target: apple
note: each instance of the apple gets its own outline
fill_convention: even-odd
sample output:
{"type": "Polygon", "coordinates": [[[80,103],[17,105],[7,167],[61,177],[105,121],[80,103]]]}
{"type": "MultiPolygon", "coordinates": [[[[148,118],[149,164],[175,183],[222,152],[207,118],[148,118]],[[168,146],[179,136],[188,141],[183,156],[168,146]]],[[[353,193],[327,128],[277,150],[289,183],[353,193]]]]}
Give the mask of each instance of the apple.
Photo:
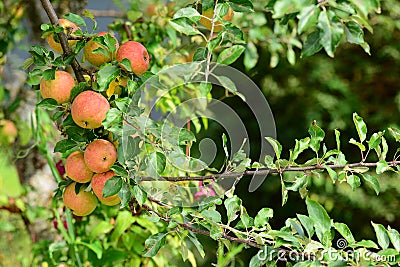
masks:
{"type": "Polygon", "coordinates": [[[98,201],[96,197],[93,193],[84,191],[85,187],[83,185],[80,189],[78,194],[76,194],[75,189],[76,184],[77,183],[73,182],[66,187],[63,195],[63,199],[65,206],[72,210],[73,214],[80,216],[86,216],[93,212],[97,205],[98,201]]]}
{"type": "Polygon", "coordinates": [[[71,112],[72,118],[77,125],[83,128],[92,129],[101,127],[102,122],[106,117],[107,112],[110,108],[110,105],[106,98],[101,94],[91,90],[87,90],[79,94],[74,100],[71,106],[71,112]]]}
{"type": "Polygon", "coordinates": [[[4,119],[1,121],[0,122],[0,137],[1,137],[0,141],[1,141],[6,144],[13,144],[18,135],[18,131],[15,125],[12,121],[4,119]]]}
{"type": "Polygon", "coordinates": [[[93,173],[87,166],[84,160],[84,154],[80,151],[76,151],[71,154],[70,154],[66,160],[65,169],[67,176],[73,180],[73,181],[81,183],[85,183],[90,181],[93,175],[93,173]]]}
{"type": "Polygon", "coordinates": [[[55,71],[55,80],[46,80],[42,77],[40,84],[40,92],[43,98],[51,98],[56,100],[58,104],[62,104],[68,102],[70,99],[70,94],[72,89],[75,85],[75,81],[72,75],[65,71],[55,71]]]}
{"type": "Polygon", "coordinates": [[[120,203],[121,201],[118,195],[119,194],[116,194],[112,196],[107,197],[103,197],[103,189],[105,185],[106,182],[110,179],[116,175],[113,171],[107,171],[109,172],[95,174],[92,179],[91,184],[94,193],[101,202],[102,203],[109,206],[113,206],[120,203]]]}
{"type": "MultiPolygon", "coordinates": [[[[209,30],[211,30],[212,26],[212,19],[214,11],[213,8],[210,8],[202,12],[202,15],[205,17],[201,17],[201,18],[199,21],[203,26],[209,30]]],[[[216,32],[220,32],[223,28],[223,24],[217,20],[216,16],[214,19],[214,27],[213,31],[216,32]]],[[[230,7],[226,15],[222,17],[222,20],[229,21],[231,21],[234,14],[233,10],[230,7]]]]}
{"type": "MultiPolygon", "coordinates": [[[[59,53],[63,53],[63,50],[60,43],[55,40],[54,35],[57,33],[53,33],[46,37],[46,40],[49,46],[55,51],[59,53]]],[[[71,29],[72,31],[72,33],[76,31],[80,28],[72,22],[66,19],[59,19],[59,25],[63,27],[65,29],[64,31],[67,35],[71,29]]],[[[77,40],[68,40],[68,43],[70,47],[74,46],[77,42],[77,40]]],[[[71,36],[75,36],[72,34],[71,34],[71,36]]]]}
{"type": "Polygon", "coordinates": [[[117,51],[116,58],[120,65],[124,70],[127,70],[121,63],[126,57],[130,62],[131,69],[133,73],[139,76],[146,72],[148,68],[150,59],[146,48],[141,44],[137,42],[133,41],[128,41],[123,44],[119,47],[117,51]]]}
{"type": "MultiPolygon", "coordinates": [[[[98,67],[108,62],[111,62],[115,57],[115,51],[112,53],[106,49],[108,48],[92,39],[85,44],[84,49],[84,53],[85,59],[91,63],[93,65],[98,67]],[[94,51],[99,48],[102,48],[108,52],[108,55],[104,55],[101,51],[96,52],[94,51]]],[[[99,36],[103,36],[107,34],[107,32],[101,32],[96,35],[99,36]]],[[[113,38],[115,39],[116,43],[115,48],[118,49],[119,45],[117,40],[114,36],[113,38]]]]}
{"type": "Polygon", "coordinates": [[[86,148],[84,154],[84,158],[85,162],[89,169],[96,173],[101,173],[109,171],[112,165],[116,162],[117,158],[117,151],[113,143],[107,140],[103,139],[99,139],[90,143],[86,148]]]}

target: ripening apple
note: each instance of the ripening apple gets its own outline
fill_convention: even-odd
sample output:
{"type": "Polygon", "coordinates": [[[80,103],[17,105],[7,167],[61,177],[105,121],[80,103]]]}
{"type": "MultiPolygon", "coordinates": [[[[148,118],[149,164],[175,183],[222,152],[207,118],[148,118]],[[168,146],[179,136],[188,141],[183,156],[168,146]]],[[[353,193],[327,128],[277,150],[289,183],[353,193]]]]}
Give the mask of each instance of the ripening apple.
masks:
{"type": "MultiPolygon", "coordinates": [[[[202,12],[202,16],[203,16],[199,21],[203,26],[209,30],[211,30],[212,26],[212,19],[214,12],[214,11],[213,7],[202,12]]],[[[223,28],[223,24],[215,19],[214,17],[214,26],[213,31],[216,32],[220,32],[223,28]]],[[[230,7],[226,15],[222,17],[222,20],[229,21],[231,21],[234,14],[233,10],[230,7]]]]}
{"type": "MultiPolygon", "coordinates": [[[[80,28],[72,22],[66,19],[59,19],[59,25],[63,27],[66,34],[70,32],[72,33],[76,31],[80,28]]],[[[63,50],[60,43],[59,42],[55,40],[54,35],[57,33],[53,33],[48,36],[47,36],[46,40],[50,47],[55,51],[62,54],[63,50]]],[[[68,43],[70,47],[74,46],[77,42],[77,40],[68,40],[68,43]]],[[[71,36],[75,36],[72,34],[71,34],[71,36]]]]}
{"type": "Polygon", "coordinates": [[[87,90],[79,94],[74,100],[71,106],[71,112],[72,118],[77,125],[83,128],[92,129],[98,128],[102,126],[102,122],[106,117],[107,112],[110,108],[110,105],[107,99],[101,94],[91,90],[87,90]]]}
{"type": "Polygon", "coordinates": [[[42,77],[40,84],[40,92],[43,98],[51,98],[56,100],[58,104],[67,103],[70,99],[70,94],[72,89],[75,85],[75,81],[72,75],[65,71],[55,71],[55,80],[46,80],[42,77]]]}
{"type": "Polygon", "coordinates": [[[67,186],[63,194],[63,199],[65,206],[72,210],[73,214],[80,216],[86,216],[93,212],[97,205],[98,201],[96,197],[93,193],[84,191],[85,187],[83,185],[80,189],[78,194],[76,194],[75,189],[76,183],[74,182],[67,186]]]}
{"type": "Polygon", "coordinates": [[[117,61],[120,63],[121,68],[127,70],[121,63],[126,57],[130,62],[131,69],[133,73],[139,76],[146,72],[148,68],[150,59],[146,48],[141,44],[137,42],[133,41],[128,41],[123,44],[118,48],[116,56],[117,61]]]}
{"type": "Polygon", "coordinates": [[[4,119],[1,121],[0,122],[0,141],[4,142],[6,144],[13,144],[18,135],[18,131],[15,125],[12,121],[4,119]]]}
{"type": "Polygon", "coordinates": [[[67,176],[71,179],[76,182],[83,183],[89,182],[93,176],[93,172],[88,168],[84,160],[84,154],[80,151],[75,151],[68,156],[66,160],[65,169],[67,176]]]}
{"type": "MultiPolygon", "coordinates": [[[[113,53],[109,51],[108,50],[105,46],[93,40],[89,40],[85,45],[84,50],[84,55],[86,60],[87,60],[93,65],[98,67],[108,62],[111,62],[115,57],[115,50],[113,53]],[[106,55],[99,51],[96,52],[95,50],[100,48],[103,49],[109,53],[106,55]]],[[[116,43],[114,48],[118,49],[119,45],[117,39],[113,37],[116,43]]],[[[101,32],[96,35],[99,36],[104,36],[108,33],[106,32],[101,32]]]]}
{"type": "Polygon", "coordinates": [[[85,162],[89,169],[96,173],[101,173],[109,171],[112,165],[116,162],[117,158],[117,151],[113,143],[107,140],[103,139],[99,139],[90,143],[86,148],[84,154],[84,158],[85,162]]]}
{"type": "Polygon", "coordinates": [[[114,172],[112,171],[107,171],[109,172],[95,174],[92,179],[91,184],[94,193],[101,202],[102,203],[109,206],[113,206],[120,203],[121,200],[117,194],[107,197],[103,197],[103,189],[105,185],[106,182],[110,179],[115,176],[114,172]]]}

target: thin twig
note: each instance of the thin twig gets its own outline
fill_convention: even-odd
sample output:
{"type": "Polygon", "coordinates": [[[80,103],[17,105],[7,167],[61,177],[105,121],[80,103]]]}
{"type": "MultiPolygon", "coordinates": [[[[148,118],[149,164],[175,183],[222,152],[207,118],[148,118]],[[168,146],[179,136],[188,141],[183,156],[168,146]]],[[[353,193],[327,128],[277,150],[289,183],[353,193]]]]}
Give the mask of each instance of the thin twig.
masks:
{"type": "MultiPolygon", "coordinates": [[[[59,26],[59,20],[55,11],[52,5],[49,0],[41,0],[42,5],[46,13],[49,18],[51,23],[55,26],[59,26]]],[[[64,52],[64,57],[66,57],[72,55],[73,53],[68,43],[68,40],[66,35],[64,31],[61,31],[61,32],[57,34],[60,41],[61,46],[64,52]]],[[[83,75],[82,69],[78,62],[75,58],[71,64],[78,82],[85,82],[83,75]]]]}
{"type": "MultiPolygon", "coordinates": [[[[305,172],[315,170],[326,170],[328,166],[332,169],[342,169],[346,167],[350,168],[363,167],[377,167],[378,163],[369,163],[361,162],[359,163],[355,163],[343,165],[317,165],[298,167],[288,167],[279,169],[275,169],[263,168],[255,170],[249,170],[242,172],[232,172],[201,176],[187,176],[175,177],[163,176],[156,178],[145,176],[141,177],[141,181],[145,181],[164,180],[172,182],[187,181],[198,181],[211,180],[221,178],[235,178],[247,175],[259,175],[276,174],[286,172],[305,172]]],[[[392,167],[400,164],[400,161],[391,161],[386,163],[392,167]]]]}

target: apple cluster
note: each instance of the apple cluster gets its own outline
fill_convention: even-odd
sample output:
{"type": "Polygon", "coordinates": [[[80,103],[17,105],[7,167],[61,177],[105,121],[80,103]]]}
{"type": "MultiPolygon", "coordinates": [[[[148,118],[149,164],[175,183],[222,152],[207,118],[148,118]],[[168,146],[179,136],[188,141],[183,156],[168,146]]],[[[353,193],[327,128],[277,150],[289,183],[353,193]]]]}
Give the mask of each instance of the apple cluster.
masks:
{"type": "MultiPolygon", "coordinates": [[[[66,187],[63,193],[63,198],[65,206],[72,210],[76,216],[86,216],[93,212],[99,200],[102,204],[113,206],[121,202],[118,194],[106,197],[103,196],[103,189],[107,181],[117,175],[110,169],[117,162],[117,146],[107,138],[92,139],[83,150],[78,148],[67,156],[65,163],[66,176],[72,181],[66,187]]],[[[107,113],[111,106],[109,100],[111,95],[121,93],[121,87],[127,87],[128,78],[120,77],[111,82],[106,92],[102,93],[91,89],[80,92],[71,102],[71,93],[76,84],[74,77],[69,72],[62,70],[56,70],[54,80],[42,79],[40,83],[40,92],[43,98],[52,98],[59,104],[65,104],[67,113],[70,111],[72,119],[76,125],[82,128],[94,131],[102,127],[102,123],[106,118],[107,113]]],[[[107,63],[112,63],[116,61],[122,70],[133,73],[138,76],[142,75],[149,67],[149,54],[143,45],[134,41],[127,41],[120,46],[115,38],[115,51],[111,52],[102,43],[97,41],[96,37],[107,36],[108,32],[100,32],[95,37],[87,41],[83,49],[84,58],[95,67],[100,67],[107,63]],[[130,66],[126,64],[128,59],[130,66]]],[[[74,32],[80,28],[67,19],[60,19],[59,22],[69,36],[74,36],[74,32]]],[[[57,37],[53,33],[46,37],[47,44],[55,51],[61,53],[63,52],[57,37]]],[[[77,40],[68,40],[70,46],[76,45],[77,40]]]]}

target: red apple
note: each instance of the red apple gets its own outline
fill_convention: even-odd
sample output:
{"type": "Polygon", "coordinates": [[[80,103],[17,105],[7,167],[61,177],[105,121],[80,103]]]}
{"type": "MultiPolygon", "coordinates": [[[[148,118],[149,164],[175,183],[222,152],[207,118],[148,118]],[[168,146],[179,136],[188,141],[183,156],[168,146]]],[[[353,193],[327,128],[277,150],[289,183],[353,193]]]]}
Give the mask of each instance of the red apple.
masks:
{"type": "Polygon", "coordinates": [[[42,77],[40,84],[40,92],[43,98],[51,98],[56,100],[58,104],[67,103],[70,99],[70,94],[72,89],[75,85],[75,81],[72,75],[67,72],[63,71],[55,71],[55,80],[46,80],[42,77]]]}
{"type": "MultiPolygon", "coordinates": [[[[54,35],[56,33],[50,34],[52,35],[47,36],[46,40],[50,47],[55,51],[62,54],[63,50],[60,43],[55,40],[54,35]]],[[[70,31],[68,30],[72,30],[72,33],[74,32],[80,28],[72,22],[66,19],[59,19],[59,25],[63,27],[65,29],[64,31],[66,34],[70,31]]],[[[75,40],[69,40],[68,42],[69,46],[73,46],[78,42],[75,40]]],[[[73,35],[71,33],[71,35],[72,37],[73,35]]]]}
{"type": "Polygon", "coordinates": [[[88,215],[94,211],[97,205],[98,201],[96,197],[93,193],[84,191],[85,187],[83,185],[80,189],[78,194],[76,194],[75,189],[76,183],[74,182],[67,186],[63,194],[63,199],[65,206],[72,210],[73,214],[80,216],[84,216],[88,215]]]}
{"type": "Polygon", "coordinates": [[[92,129],[96,128],[101,127],[102,122],[106,117],[107,112],[110,108],[110,105],[107,99],[102,95],[94,91],[89,90],[81,93],[75,98],[71,106],[71,112],[72,118],[77,125],[83,128],[92,129]]]}
{"type": "MultiPolygon", "coordinates": [[[[115,56],[115,52],[113,53],[109,52],[106,47],[93,40],[89,40],[91,41],[87,42],[84,48],[84,53],[85,59],[89,61],[92,64],[97,67],[102,65],[113,60],[115,56]],[[103,53],[99,52],[94,52],[97,48],[101,48],[107,51],[108,51],[108,55],[104,55],[103,53]]],[[[107,34],[107,32],[101,32],[96,35],[98,36],[103,36],[107,34]]],[[[115,47],[118,49],[119,45],[117,40],[113,37],[115,39],[116,43],[115,47]]]]}
{"type": "Polygon", "coordinates": [[[85,162],[89,169],[96,173],[101,173],[109,171],[112,165],[116,162],[117,158],[117,151],[114,145],[110,141],[102,139],[98,139],[90,143],[87,147],[84,153],[84,158],[85,162]]]}
{"type": "Polygon", "coordinates": [[[12,121],[4,119],[1,121],[0,122],[0,140],[2,143],[9,144],[13,144],[18,135],[18,131],[15,125],[12,121]]]}
{"type": "MultiPolygon", "coordinates": [[[[117,51],[116,58],[119,63],[121,63],[123,59],[127,58],[130,62],[132,72],[139,76],[146,72],[148,68],[149,64],[149,59],[150,61],[149,55],[145,47],[141,44],[137,42],[133,41],[128,41],[121,45],[117,51]]],[[[128,70],[124,66],[120,64],[123,69],[128,70]]]]}
{"type": "Polygon", "coordinates": [[[66,173],[68,177],[72,179],[73,181],[81,183],[85,183],[90,181],[93,175],[93,173],[87,166],[84,160],[84,154],[80,151],[76,151],[71,154],[68,157],[66,161],[65,168],[66,173]]]}
{"type": "Polygon", "coordinates": [[[120,203],[120,199],[118,195],[119,194],[116,194],[112,196],[107,197],[103,197],[103,189],[105,185],[106,182],[110,179],[115,176],[114,172],[112,171],[108,171],[110,172],[103,173],[99,173],[94,175],[91,182],[92,188],[94,193],[100,201],[104,204],[109,206],[113,206],[120,203]]]}

